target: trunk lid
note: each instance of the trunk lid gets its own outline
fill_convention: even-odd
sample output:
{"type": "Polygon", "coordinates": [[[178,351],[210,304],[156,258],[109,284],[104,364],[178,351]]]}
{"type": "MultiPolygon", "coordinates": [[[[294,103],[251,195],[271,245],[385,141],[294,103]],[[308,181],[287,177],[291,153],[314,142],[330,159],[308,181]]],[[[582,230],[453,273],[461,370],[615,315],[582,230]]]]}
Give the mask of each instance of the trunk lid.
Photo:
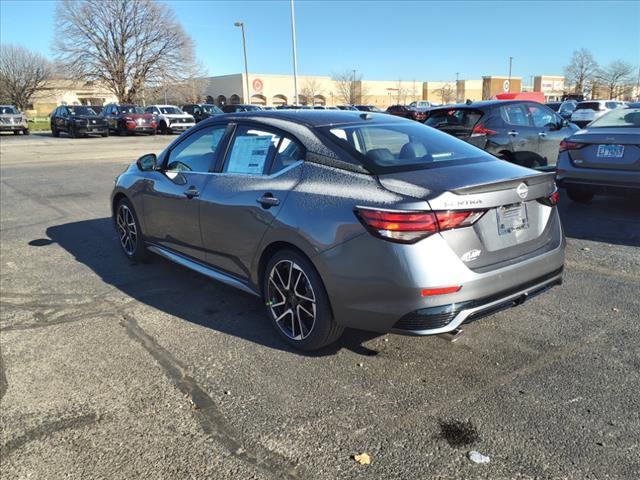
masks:
{"type": "Polygon", "coordinates": [[[580,168],[640,171],[640,128],[629,127],[613,128],[604,127],[588,129],[572,136],[566,141],[583,145],[581,148],[569,150],[568,154],[573,166],[580,168]]]}
{"type": "Polygon", "coordinates": [[[554,174],[539,172],[502,161],[460,165],[381,175],[378,180],[386,188],[394,192],[426,200],[432,210],[442,211],[471,210],[484,210],[483,216],[471,226],[462,228],[444,231],[440,233],[450,247],[471,270],[486,271],[520,261],[556,247],[561,240],[558,215],[553,208],[540,202],[550,196],[555,190],[554,174]]]}

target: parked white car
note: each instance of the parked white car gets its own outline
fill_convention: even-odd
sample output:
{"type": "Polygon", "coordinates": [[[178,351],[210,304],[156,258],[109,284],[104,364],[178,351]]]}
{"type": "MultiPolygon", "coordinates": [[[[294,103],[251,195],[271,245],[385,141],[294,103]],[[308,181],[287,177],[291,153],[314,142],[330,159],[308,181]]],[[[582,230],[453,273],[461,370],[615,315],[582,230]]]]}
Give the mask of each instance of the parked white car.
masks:
{"type": "Polygon", "coordinates": [[[421,101],[417,101],[411,102],[407,107],[413,110],[424,111],[433,107],[434,106],[430,101],[420,100],[421,101]]]}
{"type": "Polygon", "coordinates": [[[150,113],[156,115],[158,124],[158,132],[166,134],[177,132],[182,132],[195,125],[195,117],[184,112],[179,107],[172,105],[152,105],[145,108],[145,113],[150,113]]]}
{"type": "Polygon", "coordinates": [[[611,100],[594,100],[590,101],[579,102],[571,116],[571,122],[576,124],[581,128],[583,128],[594,120],[600,117],[611,110],[622,107],[622,102],[611,100]]]}
{"type": "Polygon", "coordinates": [[[19,134],[21,132],[25,135],[29,135],[29,127],[27,121],[27,117],[22,113],[13,105],[0,105],[0,132],[5,131],[11,131],[15,134],[19,134]]]}

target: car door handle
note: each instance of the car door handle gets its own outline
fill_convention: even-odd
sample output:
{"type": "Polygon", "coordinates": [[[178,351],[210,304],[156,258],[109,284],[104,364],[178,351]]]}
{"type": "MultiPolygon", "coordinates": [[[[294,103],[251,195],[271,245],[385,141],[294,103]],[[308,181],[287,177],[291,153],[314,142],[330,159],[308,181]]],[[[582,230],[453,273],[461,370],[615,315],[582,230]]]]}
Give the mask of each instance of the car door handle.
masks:
{"type": "Polygon", "coordinates": [[[514,130],[512,130],[508,132],[508,135],[515,136],[519,135],[519,132],[514,130]]]}
{"type": "Polygon", "coordinates": [[[188,198],[190,199],[196,197],[198,197],[200,194],[199,190],[194,186],[190,186],[187,190],[184,191],[184,195],[188,198]]]}
{"type": "Polygon", "coordinates": [[[261,204],[263,208],[267,209],[273,206],[275,206],[279,205],[279,199],[275,197],[272,194],[268,193],[257,199],[257,202],[261,204]]]}
{"type": "Polygon", "coordinates": [[[547,133],[543,132],[539,132],[538,134],[539,136],[544,138],[545,137],[547,136],[547,133]]]}

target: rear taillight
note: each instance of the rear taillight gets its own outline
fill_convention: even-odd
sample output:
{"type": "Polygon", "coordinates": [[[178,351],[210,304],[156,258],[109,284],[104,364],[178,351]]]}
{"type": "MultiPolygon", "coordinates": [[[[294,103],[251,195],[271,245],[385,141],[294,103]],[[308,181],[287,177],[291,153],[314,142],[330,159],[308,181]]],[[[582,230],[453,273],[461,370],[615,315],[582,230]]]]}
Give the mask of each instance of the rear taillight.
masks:
{"type": "Polygon", "coordinates": [[[538,203],[539,202],[543,204],[552,207],[558,204],[559,200],[559,192],[557,189],[549,196],[538,199],[538,203]]]}
{"type": "Polygon", "coordinates": [[[585,146],[585,144],[563,140],[563,141],[560,142],[559,148],[559,152],[562,152],[568,150],[576,150],[581,148],[585,146]]]}
{"type": "Polygon", "coordinates": [[[366,228],[375,236],[388,240],[401,243],[414,243],[435,233],[446,230],[468,226],[473,224],[484,214],[486,210],[421,212],[411,211],[389,211],[372,209],[356,208],[355,214],[366,228]]]}
{"type": "Polygon", "coordinates": [[[489,136],[497,134],[497,131],[487,128],[481,122],[474,127],[472,131],[471,136],[477,136],[484,135],[489,136]]]}

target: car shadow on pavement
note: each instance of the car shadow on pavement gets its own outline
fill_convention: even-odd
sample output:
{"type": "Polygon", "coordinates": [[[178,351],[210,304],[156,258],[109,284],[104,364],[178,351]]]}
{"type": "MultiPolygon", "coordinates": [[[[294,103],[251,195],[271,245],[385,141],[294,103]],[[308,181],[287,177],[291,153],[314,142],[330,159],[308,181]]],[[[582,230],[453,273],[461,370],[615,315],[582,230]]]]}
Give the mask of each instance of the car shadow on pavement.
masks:
{"type": "Polygon", "coordinates": [[[561,189],[561,201],[559,205],[559,211],[566,237],[609,243],[617,245],[640,246],[640,196],[630,197],[620,197],[597,195],[589,203],[583,204],[574,202],[566,198],[566,192],[561,189]]]}
{"type": "Polygon", "coordinates": [[[367,341],[381,334],[348,329],[337,343],[316,352],[301,352],[287,345],[277,334],[270,323],[260,299],[208,278],[155,255],[151,255],[148,262],[133,264],[122,254],[111,218],[101,218],[70,223],[49,227],[46,232],[48,239],[35,239],[29,242],[31,247],[46,248],[52,244],[57,244],[72,255],[79,262],[87,266],[106,283],[115,287],[138,302],[187,321],[272,348],[307,356],[321,356],[332,355],[344,347],[360,355],[373,356],[378,352],[362,345],[367,341]]]}

